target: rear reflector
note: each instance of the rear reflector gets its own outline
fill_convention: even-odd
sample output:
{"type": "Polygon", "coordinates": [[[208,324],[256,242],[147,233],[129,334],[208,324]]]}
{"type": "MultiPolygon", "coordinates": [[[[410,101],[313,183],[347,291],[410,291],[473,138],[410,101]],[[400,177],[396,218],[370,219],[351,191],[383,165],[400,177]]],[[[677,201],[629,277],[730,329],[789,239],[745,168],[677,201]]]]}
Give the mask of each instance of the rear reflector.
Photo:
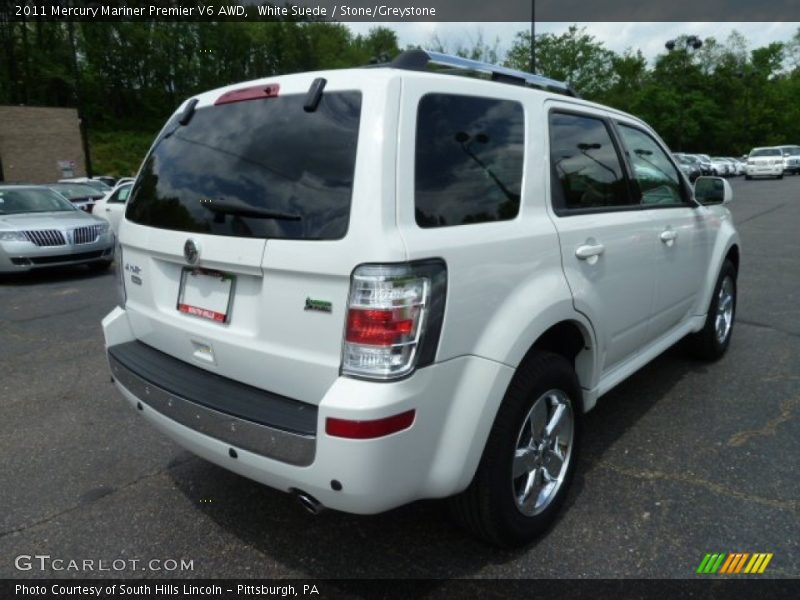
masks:
{"type": "Polygon", "coordinates": [[[225,104],[256,99],[277,97],[279,93],[279,84],[270,84],[238,89],[227,92],[221,96],[215,101],[215,105],[225,104]]]}
{"type": "Polygon", "coordinates": [[[408,428],[413,424],[415,416],[415,409],[393,416],[376,420],[360,421],[331,418],[326,418],[326,433],[331,436],[354,439],[371,439],[386,436],[408,428]]]}

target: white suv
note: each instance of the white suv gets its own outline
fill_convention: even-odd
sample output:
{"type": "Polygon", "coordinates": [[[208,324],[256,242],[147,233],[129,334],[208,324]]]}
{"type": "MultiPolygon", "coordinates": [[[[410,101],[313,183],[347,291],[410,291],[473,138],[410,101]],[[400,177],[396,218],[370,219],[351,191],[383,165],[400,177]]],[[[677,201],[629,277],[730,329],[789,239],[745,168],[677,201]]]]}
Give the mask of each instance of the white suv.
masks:
{"type": "Polygon", "coordinates": [[[693,191],[664,144],[648,126],[632,116],[576,98],[565,85],[531,75],[431,52],[411,51],[387,66],[274,77],[204,93],[184,103],[159,134],[137,177],[120,230],[123,301],[102,322],[116,388],[150,422],[187,449],[234,472],[296,495],[313,512],[325,506],[353,513],[378,513],[421,498],[453,498],[456,515],[483,538],[505,547],[529,541],[551,521],[564,499],[576,463],[582,415],[605,393],[682,338],[703,358],[718,359],[729,344],[735,312],[739,240],[726,206],[731,189],[722,178],[700,178],[693,191]],[[428,71],[428,64],[491,73],[493,81],[428,71]],[[562,94],[530,88],[561,88],[562,94]]]}
{"type": "Polygon", "coordinates": [[[749,180],[754,177],[769,176],[782,180],[784,173],[784,162],[783,153],[781,149],[777,147],[763,147],[759,148],[754,148],[749,154],[745,170],[745,178],[749,180]]]}
{"type": "Polygon", "coordinates": [[[786,146],[777,146],[782,151],[784,164],[784,173],[795,174],[800,174],[800,146],[794,145],[790,145],[786,146]]]}

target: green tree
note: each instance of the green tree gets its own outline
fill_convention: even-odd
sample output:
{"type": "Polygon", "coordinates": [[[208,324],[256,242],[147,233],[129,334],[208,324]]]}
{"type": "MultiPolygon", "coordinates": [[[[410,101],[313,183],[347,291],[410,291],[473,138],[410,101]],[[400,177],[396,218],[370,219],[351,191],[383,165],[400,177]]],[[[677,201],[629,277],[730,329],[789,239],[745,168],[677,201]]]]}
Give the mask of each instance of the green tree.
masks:
{"type": "MultiPolygon", "coordinates": [[[[579,28],[573,25],[565,33],[558,35],[548,33],[537,35],[535,48],[537,72],[552,79],[569,82],[583,97],[591,99],[598,98],[608,91],[614,79],[613,62],[614,54],[587,32],[585,27],[579,28]]],[[[506,57],[505,65],[516,69],[530,70],[530,31],[518,32],[506,57]]]]}
{"type": "Polygon", "coordinates": [[[490,44],[485,41],[482,30],[479,27],[474,34],[468,35],[467,41],[460,40],[456,42],[445,42],[435,33],[430,37],[425,47],[429,50],[450,54],[469,59],[494,64],[500,63],[498,55],[499,38],[495,38],[494,42],[490,44]]]}
{"type": "Polygon", "coordinates": [[[371,62],[387,62],[394,58],[399,52],[399,47],[396,33],[391,29],[384,27],[371,28],[367,36],[357,35],[352,41],[354,56],[357,64],[368,64],[371,62]]]}
{"type": "Polygon", "coordinates": [[[601,102],[627,112],[636,113],[641,103],[641,89],[648,81],[647,61],[639,49],[635,52],[628,48],[623,55],[612,55],[612,65],[613,79],[611,84],[597,99],[601,102]]]}

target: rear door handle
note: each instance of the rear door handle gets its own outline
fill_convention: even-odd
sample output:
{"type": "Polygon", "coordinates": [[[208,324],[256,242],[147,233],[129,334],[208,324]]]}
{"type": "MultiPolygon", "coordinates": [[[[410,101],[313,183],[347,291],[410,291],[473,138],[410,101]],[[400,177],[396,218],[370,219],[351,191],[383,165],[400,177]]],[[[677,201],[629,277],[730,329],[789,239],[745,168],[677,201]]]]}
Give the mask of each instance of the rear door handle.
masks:
{"type": "Polygon", "coordinates": [[[581,245],[575,250],[575,254],[578,259],[582,260],[586,260],[591,258],[600,256],[605,250],[603,244],[595,244],[593,245],[581,245]]]}

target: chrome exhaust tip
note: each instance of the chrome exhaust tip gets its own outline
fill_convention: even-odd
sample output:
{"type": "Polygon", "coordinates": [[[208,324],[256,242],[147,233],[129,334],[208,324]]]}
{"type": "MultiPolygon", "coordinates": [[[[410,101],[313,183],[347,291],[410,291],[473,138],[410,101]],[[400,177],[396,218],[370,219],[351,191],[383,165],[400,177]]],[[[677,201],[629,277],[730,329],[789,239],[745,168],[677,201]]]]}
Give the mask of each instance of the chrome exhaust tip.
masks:
{"type": "Polygon", "coordinates": [[[312,496],[300,490],[294,489],[291,491],[306,511],[313,515],[318,515],[326,508],[316,499],[312,496]]]}

